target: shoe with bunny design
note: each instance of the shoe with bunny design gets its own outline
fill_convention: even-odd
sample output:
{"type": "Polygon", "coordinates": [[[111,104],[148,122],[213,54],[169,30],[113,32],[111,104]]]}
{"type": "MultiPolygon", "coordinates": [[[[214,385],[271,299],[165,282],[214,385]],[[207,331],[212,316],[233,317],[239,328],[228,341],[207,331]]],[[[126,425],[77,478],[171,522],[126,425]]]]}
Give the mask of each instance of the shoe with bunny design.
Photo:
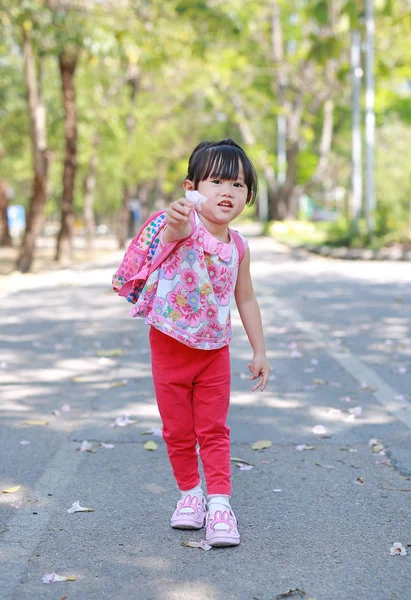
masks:
{"type": "Polygon", "coordinates": [[[206,542],[211,546],[217,547],[228,546],[236,546],[240,544],[240,536],[238,531],[236,518],[232,510],[222,512],[221,510],[217,510],[214,514],[207,512],[206,519],[206,542]]]}
{"type": "Polygon", "coordinates": [[[205,500],[196,495],[187,495],[179,501],[175,510],[171,518],[171,527],[182,529],[200,529],[204,526],[204,522],[206,511],[205,500]]]}

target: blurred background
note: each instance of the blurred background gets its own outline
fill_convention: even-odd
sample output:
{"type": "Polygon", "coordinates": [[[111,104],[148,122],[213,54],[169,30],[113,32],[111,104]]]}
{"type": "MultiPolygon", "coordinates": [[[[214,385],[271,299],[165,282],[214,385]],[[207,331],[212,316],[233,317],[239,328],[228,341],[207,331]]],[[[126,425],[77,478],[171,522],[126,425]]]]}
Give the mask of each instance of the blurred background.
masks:
{"type": "Polygon", "coordinates": [[[123,248],[148,214],[180,196],[189,155],[199,141],[231,137],[244,147],[259,172],[260,190],[254,206],[247,209],[241,218],[260,222],[262,232],[294,244],[309,242],[360,247],[411,246],[411,1],[405,0],[7,0],[0,2],[0,273],[33,271],[37,257],[46,256],[56,267],[89,258],[106,249],[123,248]]]}

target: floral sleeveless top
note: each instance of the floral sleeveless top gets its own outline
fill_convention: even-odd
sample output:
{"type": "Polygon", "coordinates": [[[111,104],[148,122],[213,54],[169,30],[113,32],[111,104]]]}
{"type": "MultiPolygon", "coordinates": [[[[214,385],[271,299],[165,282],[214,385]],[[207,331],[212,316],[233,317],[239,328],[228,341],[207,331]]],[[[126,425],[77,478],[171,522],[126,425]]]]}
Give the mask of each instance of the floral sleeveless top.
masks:
{"type": "MultiPolygon", "coordinates": [[[[177,247],[149,277],[138,301],[130,315],[145,318],[145,323],[153,326],[162,332],[193,348],[208,350],[217,349],[229,344],[232,337],[230,310],[230,302],[234,294],[239,265],[239,257],[237,248],[233,239],[228,243],[221,242],[209,233],[195,212],[196,226],[190,237],[177,247]]],[[[161,241],[156,252],[160,252],[164,245],[161,241]]],[[[246,250],[247,241],[241,236],[246,250]]]]}

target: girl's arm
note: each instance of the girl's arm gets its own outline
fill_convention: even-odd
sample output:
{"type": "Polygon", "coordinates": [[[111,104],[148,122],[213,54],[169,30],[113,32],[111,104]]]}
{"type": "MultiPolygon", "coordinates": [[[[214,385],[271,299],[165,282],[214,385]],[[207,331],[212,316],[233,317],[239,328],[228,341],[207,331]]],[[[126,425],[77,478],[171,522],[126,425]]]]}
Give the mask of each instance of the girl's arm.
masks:
{"type": "Polygon", "coordinates": [[[260,379],[258,384],[253,387],[253,391],[259,389],[263,392],[268,382],[269,374],[271,370],[267,359],[260,311],[253,287],[250,272],[250,252],[248,248],[239,267],[238,277],[235,292],[235,298],[242,322],[251,345],[253,349],[253,360],[248,366],[252,374],[251,380],[260,379]]]}
{"type": "Polygon", "coordinates": [[[178,200],[171,203],[166,210],[166,218],[167,226],[162,236],[162,242],[167,243],[181,240],[190,236],[192,231],[190,223],[190,214],[194,208],[194,204],[184,198],[178,200]]]}

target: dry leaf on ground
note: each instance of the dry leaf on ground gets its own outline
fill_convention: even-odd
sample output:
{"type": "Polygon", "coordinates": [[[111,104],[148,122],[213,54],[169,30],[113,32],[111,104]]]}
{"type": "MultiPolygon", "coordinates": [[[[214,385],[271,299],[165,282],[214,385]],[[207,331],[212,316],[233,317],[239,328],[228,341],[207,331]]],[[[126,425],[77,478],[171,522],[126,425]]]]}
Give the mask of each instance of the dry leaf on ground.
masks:
{"type": "Polygon", "coordinates": [[[111,382],[110,387],[111,388],[122,387],[126,385],[127,385],[127,380],[121,380],[123,381],[119,381],[111,382]]]}
{"type": "Polygon", "coordinates": [[[252,449],[255,450],[262,450],[271,447],[273,443],[269,440],[259,440],[252,444],[252,449]]]}
{"type": "Polygon", "coordinates": [[[120,348],[112,348],[114,349],[98,350],[95,352],[96,356],[105,358],[108,357],[119,356],[123,356],[124,354],[124,350],[120,348]]]}
{"type": "Polygon", "coordinates": [[[25,421],[24,424],[34,426],[45,426],[49,424],[49,422],[48,421],[40,420],[27,420],[29,421],[25,421]]]}
{"type": "Polygon", "coordinates": [[[21,487],[21,485],[20,485],[5,489],[2,490],[3,493],[13,493],[18,491],[21,487]]]}
{"type": "Polygon", "coordinates": [[[158,445],[153,441],[149,441],[145,443],[143,447],[147,450],[149,451],[153,451],[157,449],[158,447],[158,445]]]}
{"type": "Polygon", "coordinates": [[[212,549],[212,546],[208,545],[205,540],[201,540],[200,542],[190,541],[187,542],[183,541],[181,543],[182,546],[188,547],[199,548],[206,551],[212,549]]]}
{"type": "Polygon", "coordinates": [[[286,592],[279,594],[278,593],[275,597],[274,596],[275,600],[279,600],[283,598],[286,598],[292,595],[298,594],[299,595],[306,595],[306,592],[298,588],[292,588],[294,589],[290,589],[286,592]]]}
{"type": "Polygon", "coordinates": [[[240,458],[234,457],[232,457],[229,459],[233,462],[238,463],[242,463],[247,465],[252,464],[247,461],[240,458]]]}

